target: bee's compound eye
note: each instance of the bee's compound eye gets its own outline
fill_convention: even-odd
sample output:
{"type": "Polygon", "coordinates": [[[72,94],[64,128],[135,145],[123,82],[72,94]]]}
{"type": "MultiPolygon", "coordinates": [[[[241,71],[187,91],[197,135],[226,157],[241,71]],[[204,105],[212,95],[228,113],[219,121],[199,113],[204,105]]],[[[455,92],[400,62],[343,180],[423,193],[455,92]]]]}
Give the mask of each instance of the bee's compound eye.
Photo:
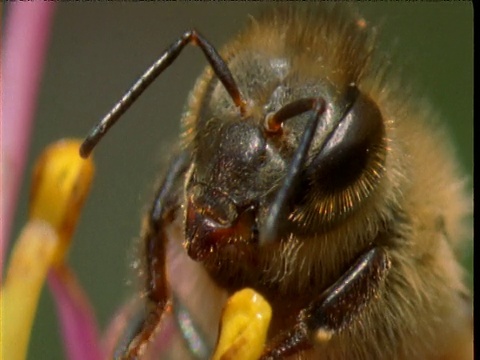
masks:
{"type": "Polygon", "coordinates": [[[352,184],[367,170],[372,159],[378,156],[384,135],[384,127],[382,115],[376,104],[368,97],[359,92],[356,99],[320,152],[309,167],[309,173],[324,190],[328,192],[341,191],[352,184]]]}

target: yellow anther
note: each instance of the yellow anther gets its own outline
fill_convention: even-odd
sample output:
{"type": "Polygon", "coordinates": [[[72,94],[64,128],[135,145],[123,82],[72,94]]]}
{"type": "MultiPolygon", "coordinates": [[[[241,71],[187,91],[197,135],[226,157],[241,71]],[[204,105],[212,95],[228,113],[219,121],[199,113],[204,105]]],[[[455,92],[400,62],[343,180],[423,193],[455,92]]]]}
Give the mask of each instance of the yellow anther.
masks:
{"type": "Polygon", "coordinates": [[[263,350],[267,335],[269,325],[271,318],[271,308],[268,302],[259,294],[251,289],[243,289],[230,297],[223,311],[221,322],[221,327],[218,341],[213,360],[227,360],[231,359],[252,360],[257,360],[260,356],[263,350]]]}

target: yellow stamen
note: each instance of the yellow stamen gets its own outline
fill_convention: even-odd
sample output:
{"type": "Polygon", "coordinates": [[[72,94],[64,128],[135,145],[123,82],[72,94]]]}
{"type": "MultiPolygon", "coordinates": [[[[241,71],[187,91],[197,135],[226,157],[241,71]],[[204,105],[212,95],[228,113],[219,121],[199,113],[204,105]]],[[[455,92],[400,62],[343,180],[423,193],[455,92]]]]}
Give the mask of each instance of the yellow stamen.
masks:
{"type": "Polygon", "coordinates": [[[262,296],[251,289],[243,289],[230,297],[223,311],[219,338],[213,358],[213,360],[227,360],[232,359],[253,360],[257,360],[260,356],[263,350],[271,317],[271,308],[269,304],[262,296]]]}
{"type": "Polygon", "coordinates": [[[57,254],[56,261],[62,260],[68,247],[82,207],[89,190],[93,176],[94,168],[92,160],[79,158],[78,151],[80,142],[76,140],[61,140],[48,147],[40,157],[34,169],[29,210],[29,220],[40,219],[49,223],[56,230],[64,245],[57,254]]]}
{"type": "Polygon", "coordinates": [[[88,193],[93,175],[93,160],[84,160],[79,157],[78,152],[80,141],[74,140],[62,140],[48,147],[38,160],[34,172],[30,200],[29,219],[15,244],[1,291],[1,338],[2,359],[21,360],[25,359],[32,325],[41,289],[50,268],[63,262],[82,206],[88,193]]]}
{"type": "Polygon", "coordinates": [[[1,312],[2,329],[1,344],[3,359],[20,360],[25,358],[33,320],[36,311],[38,300],[44,280],[60,243],[55,231],[49,224],[41,221],[31,221],[23,229],[12,253],[9,267],[2,290],[1,299],[2,308],[1,312]]]}

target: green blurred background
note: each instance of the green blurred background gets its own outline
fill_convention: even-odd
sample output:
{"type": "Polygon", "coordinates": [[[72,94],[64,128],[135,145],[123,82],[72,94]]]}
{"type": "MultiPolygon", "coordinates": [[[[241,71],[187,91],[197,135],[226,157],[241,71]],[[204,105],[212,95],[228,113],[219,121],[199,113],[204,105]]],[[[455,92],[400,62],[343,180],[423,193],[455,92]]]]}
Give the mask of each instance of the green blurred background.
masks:
{"type": "MultiPolygon", "coordinates": [[[[185,30],[194,27],[201,31],[211,42],[219,47],[240,28],[249,14],[255,14],[262,5],[257,3],[204,2],[200,3],[128,2],[106,2],[74,3],[58,3],[51,42],[44,74],[27,170],[30,175],[33,161],[47,144],[64,137],[83,137],[94,123],[114,104],[137,77],[164,49],[185,30]]],[[[71,264],[94,304],[102,329],[117,308],[136,287],[127,285],[133,277],[129,265],[131,261],[143,208],[150,198],[153,183],[179,133],[179,119],[186,97],[206,62],[198,49],[187,48],[177,61],[142,97],[103,141],[95,153],[97,172],[92,191],[81,218],[71,251],[71,264]]],[[[425,93],[447,122],[471,187],[473,162],[473,8],[470,2],[364,2],[357,4],[368,21],[381,24],[384,49],[395,48],[396,63],[404,67],[421,94],[425,93]]],[[[29,359],[64,359],[52,300],[48,291],[43,291],[38,313],[32,334],[29,359]]],[[[23,185],[13,233],[16,237],[25,219],[29,185],[29,179],[23,185]]],[[[467,254],[467,262],[471,268],[472,254],[467,254]]]]}

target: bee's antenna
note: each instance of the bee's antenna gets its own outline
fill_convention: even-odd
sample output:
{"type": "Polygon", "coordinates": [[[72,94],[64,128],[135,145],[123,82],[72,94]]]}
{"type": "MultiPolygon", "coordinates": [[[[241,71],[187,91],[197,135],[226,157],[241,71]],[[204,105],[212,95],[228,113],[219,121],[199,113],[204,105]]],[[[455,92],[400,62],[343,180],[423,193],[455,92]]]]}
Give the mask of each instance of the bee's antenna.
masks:
{"type": "Polygon", "coordinates": [[[277,193],[269,212],[266,221],[260,234],[260,244],[270,243],[277,240],[280,222],[285,220],[284,214],[288,213],[290,201],[296,190],[301,173],[303,167],[320,119],[325,110],[325,100],[322,98],[305,98],[288,104],[282,108],[270,117],[266,126],[272,126],[272,129],[277,129],[281,123],[288,119],[308,111],[314,111],[315,116],[313,121],[309,122],[303,134],[299,145],[294,155],[280,189],[277,193]]]}
{"type": "Polygon", "coordinates": [[[238,87],[226,63],[222,58],[214,47],[195,30],[191,30],[186,32],[163,53],[161,57],[152,64],[145,72],[123,96],[110,111],[90,132],[80,147],[80,155],[85,158],[88,157],[92,150],[106,133],[129,108],[151,83],[175,60],[186,45],[191,43],[200,47],[217,76],[240,111],[241,115],[246,114],[246,104],[242,97],[238,87]]]}
{"type": "MultiPolygon", "coordinates": [[[[275,133],[280,132],[282,123],[289,119],[301,114],[301,113],[313,110],[315,113],[314,121],[308,124],[304,132],[299,145],[294,155],[286,176],[274,200],[262,231],[260,235],[260,244],[269,243],[279,239],[277,236],[280,222],[285,220],[285,216],[289,211],[289,206],[291,199],[294,195],[300,178],[302,167],[303,167],[321,116],[325,111],[325,100],[322,98],[306,98],[287,104],[271,116],[267,116],[265,123],[265,127],[268,132],[275,133]]],[[[356,85],[351,83],[346,91],[347,104],[343,112],[338,121],[333,122],[329,129],[326,129],[320,150],[326,145],[337,127],[352,109],[359,95],[359,91],[356,85]]]]}

